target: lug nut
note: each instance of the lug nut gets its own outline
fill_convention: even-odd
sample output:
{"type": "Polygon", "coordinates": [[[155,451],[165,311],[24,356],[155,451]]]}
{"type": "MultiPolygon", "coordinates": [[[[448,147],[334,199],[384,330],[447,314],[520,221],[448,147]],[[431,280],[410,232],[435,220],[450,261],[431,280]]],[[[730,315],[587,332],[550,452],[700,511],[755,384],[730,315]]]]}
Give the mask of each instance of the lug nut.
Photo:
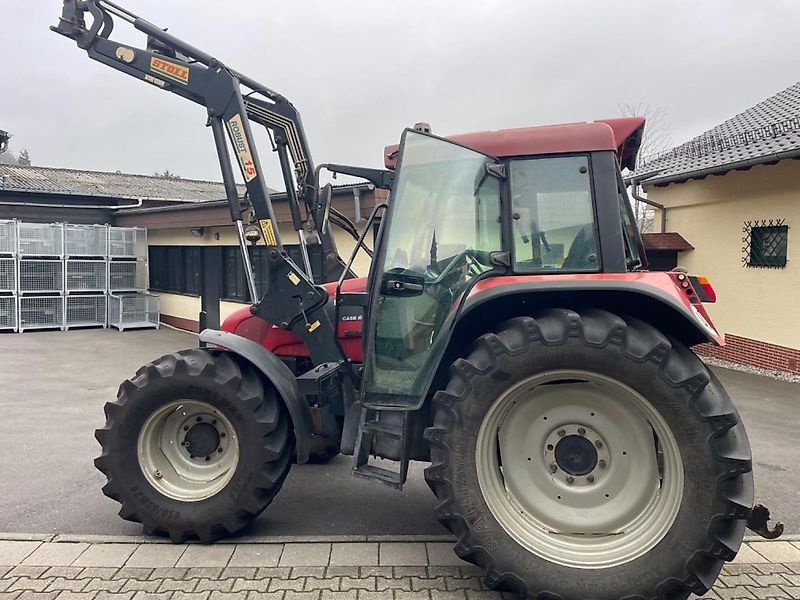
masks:
{"type": "Polygon", "coordinates": [[[598,448],[602,448],[603,446],[603,442],[600,440],[596,440],[595,442],[595,446],[598,448]]]}
{"type": "Polygon", "coordinates": [[[585,428],[580,427],[577,431],[579,435],[585,435],[586,431],[585,428]]]}
{"type": "Polygon", "coordinates": [[[566,431],[563,429],[559,429],[557,433],[559,437],[562,437],[566,435],[566,431]]]}
{"type": "Polygon", "coordinates": [[[206,462],[210,461],[210,456],[206,456],[205,459],[206,462]]]}
{"type": "Polygon", "coordinates": [[[590,483],[593,483],[595,479],[595,478],[592,474],[586,476],[586,481],[590,483]]]}
{"type": "Polygon", "coordinates": [[[199,422],[201,422],[202,419],[199,415],[197,418],[196,416],[196,421],[199,422]]]}
{"type": "Polygon", "coordinates": [[[220,446],[217,450],[218,453],[222,453],[223,451],[223,450],[220,446]]]}
{"type": "Polygon", "coordinates": [[[183,429],[184,431],[188,431],[189,429],[189,427],[188,426],[184,426],[183,429]]]}
{"type": "Polygon", "coordinates": [[[566,481],[569,485],[570,484],[574,483],[574,477],[572,476],[568,476],[566,477],[566,481]]]}
{"type": "Polygon", "coordinates": [[[606,461],[601,459],[601,460],[598,461],[598,466],[601,468],[606,468],[606,461]]]}
{"type": "Polygon", "coordinates": [[[556,463],[551,463],[549,466],[551,472],[555,473],[558,469],[558,467],[556,463]]]}
{"type": "Polygon", "coordinates": [[[220,435],[221,438],[225,438],[226,437],[226,433],[225,432],[221,432],[220,435]]]}
{"type": "Polygon", "coordinates": [[[163,475],[161,471],[160,470],[156,470],[154,473],[155,478],[159,479],[163,477],[163,475]]]}
{"type": "Polygon", "coordinates": [[[216,419],[212,420],[211,424],[214,425],[216,425],[217,421],[215,420],[216,419]]]}

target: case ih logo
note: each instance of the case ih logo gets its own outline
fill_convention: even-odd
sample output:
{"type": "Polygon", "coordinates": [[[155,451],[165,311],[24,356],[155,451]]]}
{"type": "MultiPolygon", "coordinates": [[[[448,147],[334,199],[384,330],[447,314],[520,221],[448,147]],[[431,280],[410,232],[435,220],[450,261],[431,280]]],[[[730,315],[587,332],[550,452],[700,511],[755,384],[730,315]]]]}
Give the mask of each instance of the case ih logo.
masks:
{"type": "Polygon", "coordinates": [[[237,114],[228,121],[228,127],[241,167],[246,182],[250,181],[256,177],[257,173],[244,131],[241,116],[237,114]]]}
{"type": "Polygon", "coordinates": [[[189,67],[169,62],[152,56],[150,63],[150,67],[152,71],[157,72],[174,81],[176,81],[184,85],[187,85],[189,81],[189,67]]]}

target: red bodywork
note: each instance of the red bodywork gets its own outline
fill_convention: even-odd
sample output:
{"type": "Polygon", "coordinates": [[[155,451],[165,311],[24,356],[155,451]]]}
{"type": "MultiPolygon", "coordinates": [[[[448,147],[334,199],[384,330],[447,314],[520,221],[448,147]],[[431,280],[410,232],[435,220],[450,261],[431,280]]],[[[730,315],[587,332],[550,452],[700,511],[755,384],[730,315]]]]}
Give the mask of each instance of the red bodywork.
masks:
{"type": "MultiPolygon", "coordinates": [[[[714,327],[704,306],[699,302],[698,297],[687,276],[672,272],[633,272],[635,273],[502,276],[488,278],[478,282],[469,293],[468,302],[476,300],[483,294],[503,286],[514,287],[524,285],[526,289],[534,294],[538,288],[572,282],[577,283],[595,281],[601,281],[610,283],[623,282],[646,295],[672,299],[684,307],[687,316],[716,343],[724,346],[724,337],[714,327]]],[[[248,306],[230,315],[222,325],[222,329],[257,342],[276,355],[286,357],[309,357],[309,352],[302,340],[290,332],[271,325],[251,314],[248,306]]],[[[363,362],[361,339],[362,320],[340,320],[338,327],[339,340],[347,356],[355,362],[363,362]]],[[[342,292],[365,292],[367,283],[366,277],[344,281],[342,292]]],[[[335,283],[322,285],[331,295],[335,290],[335,283]]]]}

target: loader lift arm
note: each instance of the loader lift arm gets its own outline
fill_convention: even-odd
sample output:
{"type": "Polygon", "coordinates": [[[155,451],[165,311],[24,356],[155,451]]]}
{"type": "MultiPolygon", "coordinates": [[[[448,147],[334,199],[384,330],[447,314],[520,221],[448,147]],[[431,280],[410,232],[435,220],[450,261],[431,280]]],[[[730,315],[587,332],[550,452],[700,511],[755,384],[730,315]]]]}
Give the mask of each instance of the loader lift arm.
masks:
{"type": "MultiPolygon", "coordinates": [[[[313,221],[322,213],[310,209],[317,204],[316,175],[299,112],[284,96],[228,67],[212,56],[192,46],[109,0],[64,0],[60,21],[52,30],[73,40],[95,60],[161,89],[174,93],[206,108],[216,147],[231,217],[237,229],[254,314],[296,334],[306,341],[314,364],[333,363],[341,366],[343,374],[355,384],[355,378],[348,360],[336,338],[336,330],[324,308],[329,295],[314,283],[307,251],[300,205],[301,198],[313,221]],[[268,190],[251,129],[251,122],[261,125],[272,134],[284,181],[294,229],[298,234],[304,265],[298,267],[284,251],[268,190]],[[232,146],[245,183],[248,197],[269,257],[269,274],[265,292],[259,297],[244,235],[243,213],[231,164],[228,141],[232,146]],[[146,48],[138,48],[111,40],[115,17],[126,22],[148,36],[146,48]],[[85,21],[86,12],[93,18],[90,24],[85,21]]],[[[313,222],[322,239],[321,223],[313,222]]]]}

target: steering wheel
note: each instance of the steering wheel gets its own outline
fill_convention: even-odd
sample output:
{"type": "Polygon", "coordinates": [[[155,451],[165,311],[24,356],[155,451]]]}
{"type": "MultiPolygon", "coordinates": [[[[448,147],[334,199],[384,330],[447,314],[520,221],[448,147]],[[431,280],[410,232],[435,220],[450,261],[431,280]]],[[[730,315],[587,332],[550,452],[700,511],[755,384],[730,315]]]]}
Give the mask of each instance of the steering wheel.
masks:
{"type": "Polygon", "coordinates": [[[436,274],[431,267],[427,267],[427,275],[434,277],[430,281],[426,281],[426,285],[439,285],[447,276],[451,274],[462,261],[467,263],[471,275],[476,276],[480,274],[485,270],[481,267],[487,266],[491,266],[489,251],[478,250],[467,248],[459,253],[451,259],[449,263],[441,273],[436,274]]]}

